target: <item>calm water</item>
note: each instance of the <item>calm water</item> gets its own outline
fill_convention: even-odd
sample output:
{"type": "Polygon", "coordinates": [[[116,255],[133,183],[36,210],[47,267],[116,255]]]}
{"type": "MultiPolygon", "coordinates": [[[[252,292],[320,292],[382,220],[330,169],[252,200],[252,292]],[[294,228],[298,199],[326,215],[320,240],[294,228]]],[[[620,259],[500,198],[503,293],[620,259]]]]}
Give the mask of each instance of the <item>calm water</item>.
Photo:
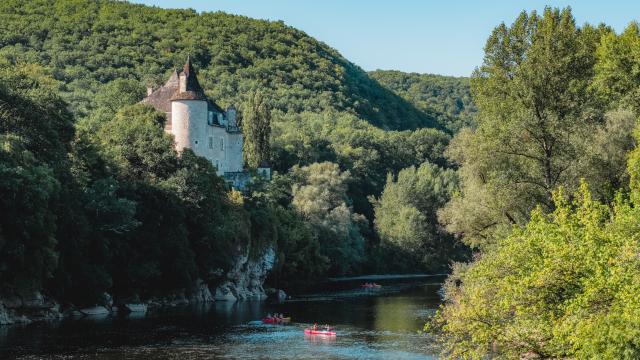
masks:
{"type": "Polygon", "coordinates": [[[281,304],[271,304],[262,302],[214,303],[203,306],[177,309],[153,313],[140,317],[108,317],[101,319],[65,320],[60,322],[0,328],[0,358],[41,359],[205,359],[210,358],[235,359],[260,358],[289,359],[293,358],[324,359],[432,359],[435,351],[432,339],[418,332],[439,303],[438,284],[405,283],[401,284],[385,284],[380,291],[364,291],[357,289],[327,292],[295,299],[281,304]],[[303,329],[314,322],[333,325],[339,335],[330,340],[319,336],[304,336],[303,329]],[[276,326],[248,324],[253,320],[259,319],[269,312],[281,312],[292,317],[292,324],[276,326]]]}

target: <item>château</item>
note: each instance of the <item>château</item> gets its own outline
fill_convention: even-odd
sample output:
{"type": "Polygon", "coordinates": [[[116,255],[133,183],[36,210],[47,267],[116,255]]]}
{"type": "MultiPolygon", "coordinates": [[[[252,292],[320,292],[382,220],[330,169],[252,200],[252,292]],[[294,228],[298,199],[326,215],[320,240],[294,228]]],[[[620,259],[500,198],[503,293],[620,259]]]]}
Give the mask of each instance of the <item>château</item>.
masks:
{"type": "Polygon", "coordinates": [[[146,98],[141,101],[152,106],[157,110],[166,114],[165,131],[174,136],[176,150],[180,153],[186,148],[191,149],[194,153],[207,159],[215,166],[219,175],[223,177],[233,185],[241,187],[238,182],[245,178],[243,167],[243,135],[237,123],[235,107],[231,106],[224,110],[211,99],[206,96],[197,78],[196,72],[189,57],[184,65],[181,73],[174,71],[166,83],[161,87],[157,89],[148,88],[146,98]]]}

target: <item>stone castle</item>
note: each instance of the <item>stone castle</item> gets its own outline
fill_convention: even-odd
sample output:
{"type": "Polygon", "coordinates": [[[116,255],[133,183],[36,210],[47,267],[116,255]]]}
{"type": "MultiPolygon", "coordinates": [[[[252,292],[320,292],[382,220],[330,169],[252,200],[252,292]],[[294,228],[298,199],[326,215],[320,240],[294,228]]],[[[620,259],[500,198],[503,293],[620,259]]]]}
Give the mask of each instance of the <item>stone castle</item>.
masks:
{"type": "Polygon", "coordinates": [[[207,159],[216,167],[217,173],[234,186],[242,188],[246,179],[246,173],[243,169],[243,135],[236,122],[236,110],[232,105],[224,111],[213,101],[207,97],[199,83],[190,58],[188,58],[181,73],[174,71],[166,83],[161,87],[155,90],[148,88],[146,98],[141,102],[149,104],[157,110],[166,114],[165,131],[174,136],[176,149],[179,153],[185,148],[192,149],[194,153],[207,159]]]}

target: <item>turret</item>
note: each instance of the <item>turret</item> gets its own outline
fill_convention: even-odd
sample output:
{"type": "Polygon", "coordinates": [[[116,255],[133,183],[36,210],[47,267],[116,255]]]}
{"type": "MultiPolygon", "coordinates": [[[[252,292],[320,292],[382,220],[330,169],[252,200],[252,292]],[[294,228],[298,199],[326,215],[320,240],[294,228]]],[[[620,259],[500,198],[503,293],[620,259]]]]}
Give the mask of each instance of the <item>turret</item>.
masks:
{"type": "Polygon", "coordinates": [[[197,138],[198,134],[202,135],[206,133],[208,110],[208,105],[206,97],[197,79],[195,70],[189,56],[179,76],[179,84],[178,89],[173,95],[171,99],[172,125],[172,133],[174,134],[176,145],[176,150],[180,152],[185,148],[191,148],[197,153],[199,147],[204,147],[204,139],[197,138]]]}

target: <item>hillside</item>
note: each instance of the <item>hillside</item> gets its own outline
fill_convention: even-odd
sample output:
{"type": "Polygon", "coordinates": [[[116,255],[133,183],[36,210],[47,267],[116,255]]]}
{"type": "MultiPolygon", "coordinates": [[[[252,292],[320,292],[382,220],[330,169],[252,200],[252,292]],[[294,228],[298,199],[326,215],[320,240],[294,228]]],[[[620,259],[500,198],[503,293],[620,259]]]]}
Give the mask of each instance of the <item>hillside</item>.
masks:
{"type": "Polygon", "coordinates": [[[437,127],[437,115],[427,106],[420,111],[408,102],[371,79],[366,72],[344,58],[334,49],[283,23],[258,20],[221,13],[198,13],[193,10],[168,10],[123,2],[92,0],[32,0],[5,0],[0,3],[0,57],[15,63],[34,63],[42,66],[61,82],[62,97],[70,103],[76,115],[85,116],[95,107],[93,99],[103,85],[118,79],[131,79],[133,84],[157,86],[164,82],[171,70],[181,65],[189,53],[198,69],[201,81],[208,94],[223,106],[242,103],[244,95],[251,89],[260,87],[271,100],[273,108],[288,112],[347,111],[381,128],[396,129],[410,129],[420,127],[437,127]]]}
{"type": "Polygon", "coordinates": [[[393,70],[377,70],[369,72],[369,76],[404,99],[423,112],[438,114],[437,118],[439,123],[451,131],[456,133],[461,127],[473,125],[476,109],[470,93],[469,79],[464,77],[454,77],[430,74],[407,73],[393,70]]]}

